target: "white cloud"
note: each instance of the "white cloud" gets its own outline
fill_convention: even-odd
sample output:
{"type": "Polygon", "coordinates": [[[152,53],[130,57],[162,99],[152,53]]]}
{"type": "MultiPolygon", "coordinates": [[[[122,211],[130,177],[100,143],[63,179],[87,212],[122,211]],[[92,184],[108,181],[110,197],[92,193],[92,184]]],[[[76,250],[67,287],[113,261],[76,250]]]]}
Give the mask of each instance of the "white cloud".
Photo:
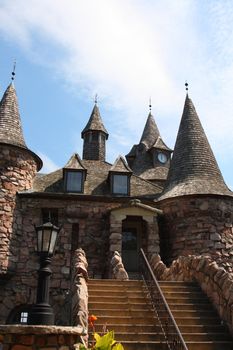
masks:
{"type": "Polygon", "coordinates": [[[43,162],[43,166],[40,172],[43,173],[49,173],[54,171],[58,169],[60,167],[54,163],[47,155],[39,151],[37,153],[40,158],[41,158],[43,162]]]}
{"type": "MultiPolygon", "coordinates": [[[[188,80],[190,84],[190,93],[214,150],[220,155],[226,152],[232,160],[233,103],[231,94],[233,90],[233,4],[231,0],[220,2],[216,0],[204,2],[197,2],[193,0],[165,0],[161,1],[143,0],[33,0],[29,2],[25,0],[2,0],[0,11],[0,33],[11,40],[17,41],[32,59],[53,69],[65,80],[74,86],[84,98],[88,98],[98,92],[105,107],[111,111],[105,122],[112,125],[113,130],[124,128],[124,134],[129,136],[129,144],[137,143],[142,131],[146,119],[148,100],[150,96],[161,133],[166,143],[172,147],[182,110],[184,99],[184,80],[188,80]]],[[[122,138],[117,137],[118,141],[125,142],[122,138]]]]}

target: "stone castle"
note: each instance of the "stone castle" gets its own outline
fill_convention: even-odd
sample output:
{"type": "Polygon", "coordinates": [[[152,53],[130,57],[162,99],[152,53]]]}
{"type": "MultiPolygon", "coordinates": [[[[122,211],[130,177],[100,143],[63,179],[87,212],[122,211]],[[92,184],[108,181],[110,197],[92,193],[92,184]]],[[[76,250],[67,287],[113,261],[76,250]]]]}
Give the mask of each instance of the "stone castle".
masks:
{"type": "Polygon", "coordinates": [[[50,294],[52,307],[54,307],[57,325],[70,325],[70,299],[72,259],[75,251],[80,247],[85,251],[88,263],[88,275],[94,279],[111,278],[110,261],[115,251],[119,252],[129,276],[135,277],[139,270],[139,249],[143,248],[156,274],[162,279],[184,280],[195,279],[211,299],[223,320],[233,329],[232,311],[233,307],[233,227],[233,194],[226,185],[191,99],[186,95],[183,111],[174,151],[166,145],[161,136],[153,115],[149,113],[139,144],[134,145],[125,158],[120,155],[112,165],[105,160],[105,152],[108,135],[96,103],[89,119],[81,134],[83,141],[82,158],[78,153],[74,153],[62,168],[48,174],[38,173],[42,166],[42,160],[28,148],[24,140],[15,87],[12,82],[7,88],[0,102],[0,300],[0,324],[11,323],[27,323],[27,315],[36,298],[38,259],[35,249],[36,237],[34,226],[50,221],[57,226],[62,226],[59,236],[55,254],[52,260],[52,273],[50,294]]]}

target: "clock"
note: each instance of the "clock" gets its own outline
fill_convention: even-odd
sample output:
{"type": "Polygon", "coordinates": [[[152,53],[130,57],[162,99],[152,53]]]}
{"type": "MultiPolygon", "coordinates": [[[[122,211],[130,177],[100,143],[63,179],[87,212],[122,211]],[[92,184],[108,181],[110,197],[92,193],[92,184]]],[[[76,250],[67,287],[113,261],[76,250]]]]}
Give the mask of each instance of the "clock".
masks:
{"type": "Polygon", "coordinates": [[[160,152],[159,154],[158,152],[158,159],[162,164],[163,162],[163,164],[167,162],[167,158],[166,154],[160,152]]]}

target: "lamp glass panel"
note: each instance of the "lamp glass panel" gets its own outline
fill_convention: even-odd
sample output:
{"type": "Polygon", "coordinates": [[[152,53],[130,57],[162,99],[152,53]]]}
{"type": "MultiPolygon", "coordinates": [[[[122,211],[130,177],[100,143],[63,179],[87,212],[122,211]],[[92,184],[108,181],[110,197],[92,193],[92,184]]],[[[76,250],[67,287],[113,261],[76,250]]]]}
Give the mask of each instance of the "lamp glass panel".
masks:
{"type": "Polygon", "coordinates": [[[38,252],[41,252],[42,250],[42,231],[41,229],[37,231],[37,248],[38,252]]]}
{"type": "Polygon", "coordinates": [[[51,233],[51,229],[49,228],[44,228],[43,231],[43,241],[42,252],[48,252],[49,250],[50,241],[51,233]]]}
{"type": "Polygon", "coordinates": [[[55,230],[52,231],[50,246],[49,249],[49,253],[52,254],[53,254],[55,246],[57,235],[57,231],[55,230]]]}

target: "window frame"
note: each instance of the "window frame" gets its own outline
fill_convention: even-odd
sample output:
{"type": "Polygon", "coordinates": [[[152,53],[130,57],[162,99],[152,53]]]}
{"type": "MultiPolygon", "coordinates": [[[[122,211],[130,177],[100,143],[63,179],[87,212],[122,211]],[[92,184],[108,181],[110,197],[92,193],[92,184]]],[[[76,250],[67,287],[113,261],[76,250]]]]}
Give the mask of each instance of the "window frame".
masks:
{"type": "Polygon", "coordinates": [[[85,175],[83,170],[69,169],[64,169],[64,191],[68,193],[83,193],[84,191],[84,183],[85,175]],[[81,177],[80,190],[68,190],[67,186],[68,184],[68,174],[71,173],[77,173],[81,174],[81,177]]]}
{"type": "Polygon", "coordinates": [[[111,193],[112,195],[121,196],[130,196],[130,177],[131,177],[128,173],[116,172],[112,172],[111,175],[111,193]],[[125,176],[127,179],[127,188],[125,193],[119,192],[114,192],[114,177],[116,176],[125,176]]]}

